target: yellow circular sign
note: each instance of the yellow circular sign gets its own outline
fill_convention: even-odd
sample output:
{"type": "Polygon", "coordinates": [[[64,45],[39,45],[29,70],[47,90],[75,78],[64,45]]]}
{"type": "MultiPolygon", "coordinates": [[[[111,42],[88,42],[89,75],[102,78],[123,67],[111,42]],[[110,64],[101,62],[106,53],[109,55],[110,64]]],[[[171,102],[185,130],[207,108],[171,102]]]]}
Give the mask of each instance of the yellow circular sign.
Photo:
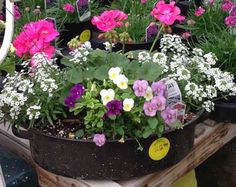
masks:
{"type": "Polygon", "coordinates": [[[79,38],[80,42],[84,43],[85,42],[90,40],[91,36],[91,31],[87,29],[83,31],[82,31],[79,38]]]}
{"type": "Polygon", "coordinates": [[[170,143],[168,139],[163,137],[161,138],[160,138],[154,141],[149,148],[149,155],[151,159],[156,161],[159,160],[163,159],[168,153],[170,148],[170,143]]]}

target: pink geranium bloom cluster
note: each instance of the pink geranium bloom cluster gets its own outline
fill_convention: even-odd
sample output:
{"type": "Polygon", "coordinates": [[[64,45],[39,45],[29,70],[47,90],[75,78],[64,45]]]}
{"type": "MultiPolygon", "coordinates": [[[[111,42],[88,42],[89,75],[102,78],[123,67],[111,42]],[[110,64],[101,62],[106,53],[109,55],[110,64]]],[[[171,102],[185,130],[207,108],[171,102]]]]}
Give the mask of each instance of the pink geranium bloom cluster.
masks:
{"type": "Polygon", "coordinates": [[[234,16],[229,16],[225,18],[225,23],[227,26],[228,27],[236,27],[236,15],[234,16]]]}
{"type": "Polygon", "coordinates": [[[160,1],[159,1],[151,12],[151,16],[152,16],[158,20],[162,23],[166,25],[173,25],[176,20],[181,21],[185,20],[185,17],[180,15],[181,11],[180,10],[176,5],[175,7],[175,2],[173,1],[169,2],[171,3],[166,3],[162,0],[160,1]]]}
{"type": "Polygon", "coordinates": [[[123,21],[127,19],[128,17],[128,15],[123,12],[119,10],[108,10],[110,11],[105,11],[99,16],[94,16],[92,19],[92,24],[97,26],[98,29],[104,32],[110,31],[117,27],[121,27],[123,25],[123,21]]]}
{"type": "Polygon", "coordinates": [[[16,49],[16,55],[20,57],[24,56],[22,55],[32,56],[37,53],[43,52],[48,58],[51,58],[54,53],[55,49],[51,44],[59,34],[55,29],[53,23],[50,22],[45,20],[40,20],[36,22],[31,22],[25,25],[22,32],[17,36],[13,42],[13,44],[16,49]]]}
{"type": "Polygon", "coordinates": [[[65,5],[64,3],[63,10],[70,13],[74,13],[75,9],[73,5],[69,3],[66,3],[65,5]]]}
{"type": "Polygon", "coordinates": [[[16,5],[14,5],[14,16],[15,20],[19,20],[21,16],[21,13],[19,7],[16,5]]]}
{"type": "MultiPolygon", "coordinates": [[[[154,95],[154,96],[150,101],[146,101],[143,106],[143,110],[145,115],[148,116],[153,117],[157,115],[157,112],[161,112],[161,116],[167,125],[168,124],[175,122],[177,118],[177,110],[173,109],[169,108],[171,107],[166,107],[166,96],[165,98],[166,92],[166,85],[164,81],[159,81],[157,82],[153,82],[151,86],[151,89],[154,95]]],[[[147,81],[145,80],[136,80],[133,85],[133,89],[136,96],[139,97],[144,97],[148,90],[149,85],[147,81]]]]}
{"type": "Polygon", "coordinates": [[[201,7],[198,7],[195,11],[194,15],[198,17],[199,17],[205,13],[205,9],[201,7]]]}
{"type": "Polygon", "coordinates": [[[228,12],[235,6],[234,2],[233,2],[229,0],[224,0],[221,6],[221,9],[226,12],[228,12]]]}

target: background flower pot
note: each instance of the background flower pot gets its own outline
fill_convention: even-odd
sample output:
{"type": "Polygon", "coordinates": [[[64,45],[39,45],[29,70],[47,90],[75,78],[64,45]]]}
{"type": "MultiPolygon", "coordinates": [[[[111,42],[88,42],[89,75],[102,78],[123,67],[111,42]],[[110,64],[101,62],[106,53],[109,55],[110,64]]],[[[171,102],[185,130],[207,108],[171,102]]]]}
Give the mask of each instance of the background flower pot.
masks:
{"type": "Polygon", "coordinates": [[[236,123],[236,98],[235,96],[233,97],[229,97],[228,100],[222,99],[214,102],[215,104],[214,111],[210,114],[210,118],[218,122],[225,122],[236,123]]]}
{"type": "Polygon", "coordinates": [[[203,112],[201,111],[198,116],[191,121],[187,123],[183,130],[174,130],[163,133],[163,137],[167,138],[170,142],[170,149],[167,155],[161,160],[155,161],[150,158],[148,152],[149,148],[153,141],[158,138],[154,136],[145,139],[138,140],[145,150],[141,151],[137,150],[138,145],[135,139],[130,138],[125,141],[125,143],[120,143],[116,140],[107,141],[105,145],[101,147],[97,147],[91,140],[80,140],[68,139],[50,136],[44,134],[38,130],[33,129],[28,132],[26,131],[17,131],[16,127],[13,126],[13,133],[20,137],[29,138],[32,156],[35,161],[43,168],[57,174],[74,178],[89,179],[110,179],[114,180],[127,179],[132,177],[136,177],[148,174],[166,168],[175,164],[185,157],[193,147],[195,123],[196,124],[203,120],[202,116],[203,112]]]}
{"type": "Polygon", "coordinates": [[[67,47],[67,43],[73,38],[77,36],[79,36],[79,39],[82,40],[90,40],[92,36],[91,28],[91,24],[90,21],[85,21],[87,22],[73,23],[65,23],[63,28],[60,32],[59,47],[61,48],[65,48],[67,47]]]}

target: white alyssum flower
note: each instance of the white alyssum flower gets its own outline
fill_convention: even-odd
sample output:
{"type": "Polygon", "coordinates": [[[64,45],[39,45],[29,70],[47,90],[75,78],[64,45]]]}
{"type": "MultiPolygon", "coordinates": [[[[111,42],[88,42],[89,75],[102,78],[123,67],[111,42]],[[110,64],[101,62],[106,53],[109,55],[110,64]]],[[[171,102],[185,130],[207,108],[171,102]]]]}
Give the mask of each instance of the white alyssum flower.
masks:
{"type": "Polygon", "coordinates": [[[203,108],[208,112],[210,112],[214,110],[214,105],[215,105],[212,101],[208,100],[206,101],[204,101],[202,105],[203,108]]]}
{"type": "Polygon", "coordinates": [[[215,54],[211,52],[206,54],[205,53],[204,57],[208,63],[208,64],[213,65],[215,65],[217,60],[218,60],[215,54]]]}
{"type": "Polygon", "coordinates": [[[126,98],[125,100],[124,98],[123,105],[123,110],[127,112],[130,111],[131,111],[131,110],[134,106],[134,100],[131,98],[126,98]]]}
{"type": "Polygon", "coordinates": [[[158,64],[163,68],[163,72],[168,72],[169,66],[168,68],[167,61],[167,57],[164,53],[158,52],[154,54],[152,60],[153,62],[158,64]]]}
{"type": "Polygon", "coordinates": [[[41,113],[40,114],[41,106],[39,105],[32,105],[34,106],[30,106],[27,110],[26,113],[28,117],[29,115],[29,120],[35,119],[39,119],[39,117],[41,113]]]}
{"type": "Polygon", "coordinates": [[[109,75],[109,79],[114,81],[115,80],[117,79],[118,75],[120,75],[121,69],[118,67],[113,67],[109,69],[108,74],[109,75]]]}
{"type": "Polygon", "coordinates": [[[119,88],[123,90],[128,88],[128,79],[125,75],[121,74],[119,75],[118,75],[116,79],[115,78],[114,82],[119,88]]]}
{"type": "Polygon", "coordinates": [[[109,102],[114,99],[115,93],[113,89],[107,89],[109,90],[104,89],[100,91],[100,94],[103,105],[105,105],[109,102]]]}
{"type": "Polygon", "coordinates": [[[140,63],[144,63],[148,62],[152,59],[149,52],[143,51],[142,51],[138,53],[138,60],[140,63]]]}
{"type": "Polygon", "coordinates": [[[148,87],[144,96],[144,98],[147,100],[145,101],[150,101],[153,97],[153,92],[151,87],[149,85],[148,87]]]}
{"type": "Polygon", "coordinates": [[[73,58],[69,60],[75,63],[76,64],[82,64],[86,63],[88,59],[87,57],[89,54],[89,50],[90,48],[85,47],[87,46],[82,45],[82,46],[70,52],[70,56],[71,54],[73,58]]]}
{"type": "Polygon", "coordinates": [[[189,70],[183,67],[179,68],[178,67],[177,72],[178,80],[189,80],[191,78],[191,74],[189,70]]]}
{"type": "Polygon", "coordinates": [[[112,51],[112,48],[116,46],[115,45],[113,42],[112,44],[109,42],[104,42],[103,45],[105,46],[105,50],[108,51],[112,51]]]}
{"type": "Polygon", "coordinates": [[[215,87],[211,85],[207,85],[205,89],[208,97],[210,99],[217,97],[217,91],[215,87]]]}

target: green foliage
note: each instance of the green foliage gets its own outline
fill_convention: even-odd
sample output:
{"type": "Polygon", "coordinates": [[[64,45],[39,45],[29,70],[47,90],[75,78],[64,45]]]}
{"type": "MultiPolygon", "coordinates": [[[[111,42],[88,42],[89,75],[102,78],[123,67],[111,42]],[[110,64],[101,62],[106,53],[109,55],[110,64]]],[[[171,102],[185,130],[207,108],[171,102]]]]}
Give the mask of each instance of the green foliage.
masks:
{"type": "Polygon", "coordinates": [[[0,70],[5,71],[10,74],[14,73],[15,69],[15,65],[14,61],[12,61],[8,58],[7,58],[2,62],[4,63],[0,64],[0,70]]]}

